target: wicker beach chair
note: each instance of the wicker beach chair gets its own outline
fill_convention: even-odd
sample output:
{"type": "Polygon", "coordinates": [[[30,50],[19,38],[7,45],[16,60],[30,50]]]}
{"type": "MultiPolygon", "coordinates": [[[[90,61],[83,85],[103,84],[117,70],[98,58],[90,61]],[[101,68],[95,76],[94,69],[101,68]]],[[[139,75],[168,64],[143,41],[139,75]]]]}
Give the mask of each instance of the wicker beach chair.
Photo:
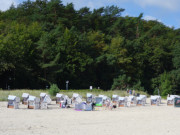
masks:
{"type": "Polygon", "coordinates": [[[118,104],[119,98],[119,96],[117,95],[112,95],[112,102],[116,104],[118,104]]]}
{"type": "Polygon", "coordinates": [[[145,104],[145,97],[141,96],[140,96],[136,98],[136,103],[137,101],[136,105],[139,106],[144,106],[145,104]]]}
{"type": "Polygon", "coordinates": [[[121,107],[127,107],[127,97],[119,97],[118,100],[118,106],[121,107]]]}
{"type": "Polygon", "coordinates": [[[9,95],[8,97],[8,101],[7,108],[10,108],[19,109],[20,99],[20,98],[13,95],[9,95]]]}
{"type": "Polygon", "coordinates": [[[28,103],[29,94],[27,93],[23,93],[22,96],[23,100],[22,98],[22,104],[27,105],[28,103]]]}
{"type": "Polygon", "coordinates": [[[89,93],[87,93],[86,99],[86,103],[94,103],[95,101],[95,96],[93,94],[89,93]]]}
{"type": "Polygon", "coordinates": [[[33,96],[29,96],[28,101],[28,109],[40,109],[40,98],[33,96]]]}
{"type": "Polygon", "coordinates": [[[158,96],[154,95],[156,96],[151,96],[150,99],[151,101],[151,105],[155,105],[159,106],[161,101],[161,100],[160,96],[158,96]]]}

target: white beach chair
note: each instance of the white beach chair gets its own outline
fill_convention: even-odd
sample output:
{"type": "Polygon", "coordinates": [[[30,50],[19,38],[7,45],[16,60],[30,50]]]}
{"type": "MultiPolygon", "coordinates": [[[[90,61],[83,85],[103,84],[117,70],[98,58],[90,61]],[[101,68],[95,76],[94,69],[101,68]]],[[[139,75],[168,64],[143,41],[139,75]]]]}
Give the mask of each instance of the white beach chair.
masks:
{"type": "Polygon", "coordinates": [[[40,107],[40,98],[33,96],[29,96],[28,101],[28,109],[39,109],[40,107]]]}
{"type": "Polygon", "coordinates": [[[65,100],[65,95],[58,93],[56,95],[56,104],[62,103],[60,102],[65,100]]]}
{"type": "Polygon", "coordinates": [[[48,109],[48,105],[51,103],[51,99],[49,95],[47,95],[42,99],[44,100],[40,102],[40,108],[43,109],[48,109]]]}
{"type": "Polygon", "coordinates": [[[159,101],[161,105],[161,96],[157,95],[153,95],[159,98],[159,101]]]}
{"type": "Polygon", "coordinates": [[[120,107],[127,107],[127,97],[120,97],[118,98],[119,106],[120,107]]]}
{"type": "MultiPolygon", "coordinates": [[[[104,95],[103,95],[103,106],[108,107],[110,104],[111,100],[112,99],[108,97],[104,95]]],[[[102,97],[101,95],[100,97],[102,97]]]]}
{"type": "Polygon", "coordinates": [[[70,108],[70,107],[72,103],[71,99],[66,95],[63,95],[63,97],[60,102],[60,107],[63,108],[70,108]]]}
{"type": "Polygon", "coordinates": [[[27,93],[23,93],[22,96],[23,100],[22,98],[22,104],[27,105],[28,103],[29,94],[27,93]]]}
{"type": "Polygon", "coordinates": [[[50,96],[45,93],[40,93],[40,103],[45,102],[47,103],[47,105],[51,104],[51,100],[52,101],[50,97],[50,96]]]}
{"type": "Polygon", "coordinates": [[[82,96],[76,93],[73,93],[72,100],[72,105],[75,106],[75,104],[81,103],[82,101],[82,96]]]}
{"type": "Polygon", "coordinates": [[[95,96],[93,94],[89,93],[87,93],[86,98],[86,103],[94,103],[95,101],[95,96]]]}
{"type": "Polygon", "coordinates": [[[41,103],[44,99],[46,95],[46,93],[40,93],[40,101],[41,103]]]}
{"type": "Polygon", "coordinates": [[[67,106],[69,109],[72,103],[72,100],[66,95],[64,96],[67,102],[66,108],[67,106]]]}
{"type": "Polygon", "coordinates": [[[134,96],[130,96],[128,97],[127,98],[127,106],[129,106],[129,107],[133,105],[136,105],[136,97],[134,96]]]}
{"type": "Polygon", "coordinates": [[[174,105],[174,99],[176,98],[180,98],[180,96],[176,95],[169,95],[171,96],[167,97],[167,105],[170,106],[174,105]]]}
{"type": "Polygon", "coordinates": [[[146,105],[147,101],[146,103],[147,97],[146,95],[139,95],[139,97],[142,97],[146,105]]]}
{"type": "Polygon", "coordinates": [[[116,104],[118,104],[119,98],[119,96],[117,95],[112,95],[112,102],[116,104]]]}
{"type": "Polygon", "coordinates": [[[161,102],[160,97],[161,96],[151,96],[150,100],[151,98],[151,105],[155,105],[159,106],[160,104],[160,100],[161,102]]]}
{"type": "Polygon", "coordinates": [[[8,98],[8,103],[7,108],[10,108],[19,109],[20,99],[20,98],[13,95],[9,95],[8,98]]]}
{"type": "Polygon", "coordinates": [[[137,103],[135,104],[138,106],[144,106],[145,104],[145,97],[141,96],[139,97],[137,97],[136,100],[137,103]]]}

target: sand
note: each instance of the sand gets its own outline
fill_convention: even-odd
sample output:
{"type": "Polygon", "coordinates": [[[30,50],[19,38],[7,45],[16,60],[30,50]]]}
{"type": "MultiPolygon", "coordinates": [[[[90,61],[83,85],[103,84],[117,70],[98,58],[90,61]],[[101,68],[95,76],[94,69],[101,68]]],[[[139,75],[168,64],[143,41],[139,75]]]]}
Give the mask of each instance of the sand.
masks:
{"type": "Polygon", "coordinates": [[[180,108],[175,108],[172,106],[167,106],[165,99],[160,106],[151,106],[147,104],[143,107],[139,107],[119,108],[115,110],[106,110],[88,111],[90,112],[82,111],[76,111],[72,109],[60,109],[53,101],[51,106],[50,104],[50,109],[46,110],[36,110],[26,109],[26,106],[21,104],[19,109],[10,109],[6,108],[7,102],[0,102],[0,135],[180,135],[180,118],[179,116],[180,112],[180,108]]]}

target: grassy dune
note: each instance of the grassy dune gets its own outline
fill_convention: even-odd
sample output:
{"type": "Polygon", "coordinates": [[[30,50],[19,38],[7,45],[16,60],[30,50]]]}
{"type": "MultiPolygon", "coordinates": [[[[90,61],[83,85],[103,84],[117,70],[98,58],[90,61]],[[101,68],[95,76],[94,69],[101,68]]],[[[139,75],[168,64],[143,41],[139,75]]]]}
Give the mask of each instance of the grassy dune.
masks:
{"type": "MultiPolygon", "coordinates": [[[[113,93],[114,94],[124,97],[122,96],[128,96],[128,93],[127,95],[126,91],[117,90],[113,91],[109,91],[97,90],[91,90],[93,91],[87,90],[60,90],[60,92],[59,93],[67,95],[70,97],[72,97],[73,93],[77,93],[81,95],[82,95],[83,98],[86,98],[86,93],[91,93],[97,96],[100,95],[98,94],[109,96],[107,97],[112,97],[113,93]]],[[[40,93],[43,92],[48,93],[48,90],[27,90],[21,89],[23,90],[0,90],[0,101],[7,101],[8,95],[13,95],[17,96],[21,98],[23,93],[29,93],[29,94],[34,96],[39,97],[40,93]]],[[[136,93],[138,93],[148,95],[147,93],[140,91],[136,91],[136,93]]],[[[55,99],[55,96],[51,96],[52,99],[55,99]]]]}

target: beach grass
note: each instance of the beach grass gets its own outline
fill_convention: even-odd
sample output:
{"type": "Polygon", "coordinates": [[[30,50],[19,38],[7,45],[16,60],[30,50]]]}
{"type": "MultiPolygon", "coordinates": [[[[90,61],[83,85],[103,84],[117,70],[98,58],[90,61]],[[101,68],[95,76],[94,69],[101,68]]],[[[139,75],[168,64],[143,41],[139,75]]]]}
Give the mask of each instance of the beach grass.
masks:
{"type": "MultiPolygon", "coordinates": [[[[66,95],[69,97],[72,97],[73,93],[77,93],[81,95],[84,99],[86,98],[86,94],[89,93],[91,93],[96,96],[101,95],[105,95],[111,98],[112,98],[112,95],[118,95],[122,97],[127,96],[128,96],[127,92],[122,90],[111,90],[107,91],[95,89],[91,90],[60,90],[59,93],[66,95]]],[[[34,90],[22,89],[20,90],[0,90],[0,101],[7,101],[8,95],[14,95],[20,97],[22,100],[22,94],[25,93],[29,93],[29,94],[34,96],[39,97],[42,92],[49,94],[48,91],[49,90],[34,90]]],[[[136,91],[136,93],[138,93],[149,96],[146,92],[140,91],[136,91]]],[[[56,97],[55,96],[51,96],[51,97],[54,101],[56,97]]]]}

